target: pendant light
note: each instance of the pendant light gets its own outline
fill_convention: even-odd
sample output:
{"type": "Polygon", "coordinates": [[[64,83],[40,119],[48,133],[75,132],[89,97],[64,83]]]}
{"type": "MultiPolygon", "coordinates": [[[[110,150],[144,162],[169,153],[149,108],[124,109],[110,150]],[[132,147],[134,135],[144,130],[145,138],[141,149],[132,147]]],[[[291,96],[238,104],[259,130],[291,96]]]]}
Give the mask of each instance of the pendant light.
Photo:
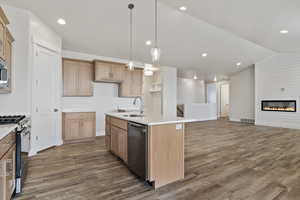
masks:
{"type": "Polygon", "coordinates": [[[157,17],[158,19],[158,14],[157,10],[158,10],[157,0],[155,0],[155,44],[154,48],[151,49],[151,53],[152,59],[153,64],[154,64],[158,65],[161,53],[160,47],[159,49],[158,47],[158,29],[157,31],[158,27],[158,22],[156,21],[158,21],[157,17]]]}
{"type": "Polygon", "coordinates": [[[132,70],[130,71],[134,70],[133,55],[133,21],[132,17],[133,19],[132,13],[134,6],[134,4],[129,4],[128,7],[130,11],[130,56],[128,65],[127,65],[129,70],[132,70]]]}

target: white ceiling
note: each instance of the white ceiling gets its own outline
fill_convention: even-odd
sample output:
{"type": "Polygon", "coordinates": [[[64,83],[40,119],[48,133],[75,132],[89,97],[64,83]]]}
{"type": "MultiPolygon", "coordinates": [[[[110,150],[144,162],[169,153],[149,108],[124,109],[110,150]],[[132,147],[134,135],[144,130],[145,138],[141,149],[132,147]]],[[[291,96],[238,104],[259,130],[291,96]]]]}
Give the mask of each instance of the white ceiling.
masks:
{"type": "Polygon", "coordinates": [[[300,28],[299,24],[300,18],[300,0],[250,0],[246,1],[240,0],[178,0],[161,0],[175,9],[183,5],[188,8],[187,14],[229,31],[239,36],[262,46],[278,52],[291,52],[300,51],[300,43],[295,41],[300,41],[300,28]],[[280,30],[289,30],[289,34],[285,35],[279,34],[280,30]]]}
{"type": "MultiPolygon", "coordinates": [[[[300,43],[294,42],[300,35],[294,26],[300,15],[294,11],[300,6],[295,0],[289,0],[287,5],[283,4],[284,0],[253,0],[249,1],[233,0],[160,0],[159,5],[159,45],[162,50],[161,64],[180,68],[182,70],[194,70],[204,76],[221,75],[227,75],[237,71],[236,62],[243,62],[242,67],[246,67],[272,55],[277,51],[293,51],[299,49],[300,43]],[[285,35],[279,35],[279,29],[290,29],[291,34],[285,35]],[[178,11],[178,6],[184,3],[188,8],[187,12],[178,11]],[[209,54],[205,59],[200,56],[204,52],[209,54]]],[[[129,12],[126,5],[130,2],[135,3],[134,18],[134,49],[135,60],[151,63],[150,47],[145,45],[145,41],[149,39],[153,41],[154,31],[154,0],[87,0],[83,1],[65,0],[28,0],[24,1],[16,0],[1,0],[6,4],[29,9],[62,36],[64,49],[111,57],[128,58],[129,36],[129,12]],[[66,19],[68,25],[60,26],[56,22],[59,17],[66,19]]]]}

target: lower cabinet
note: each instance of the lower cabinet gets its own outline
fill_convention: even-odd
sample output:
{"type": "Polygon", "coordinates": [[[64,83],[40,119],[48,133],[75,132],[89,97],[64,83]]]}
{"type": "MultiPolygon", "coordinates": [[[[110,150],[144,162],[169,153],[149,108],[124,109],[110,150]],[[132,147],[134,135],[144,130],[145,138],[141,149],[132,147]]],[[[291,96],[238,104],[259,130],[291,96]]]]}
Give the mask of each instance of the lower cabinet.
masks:
{"type": "MultiPolygon", "coordinates": [[[[10,200],[13,193],[15,189],[15,181],[16,161],[16,147],[15,143],[14,144],[10,146],[9,150],[4,154],[0,160],[0,199],[3,200],[10,200]]],[[[14,136],[14,133],[9,134],[14,136]]],[[[14,137],[10,137],[8,138],[12,138],[14,137]]],[[[14,141],[11,142],[15,142],[15,140],[14,141]]]]}
{"type": "Polygon", "coordinates": [[[94,140],[96,135],[96,114],[95,112],[91,112],[89,113],[63,113],[63,137],[64,143],[73,143],[86,141],[90,140],[94,140]]]}
{"type": "MultiPolygon", "coordinates": [[[[120,127],[124,127],[123,124],[128,122],[121,120],[120,119],[120,124],[110,124],[110,138],[111,142],[110,149],[112,153],[113,153],[120,158],[125,162],[129,161],[128,160],[128,152],[127,148],[128,143],[127,139],[128,135],[127,133],[127,129],[120,128],[120,127]]],[[[113,119],[112,121],[114,121],[113,119]]]]}

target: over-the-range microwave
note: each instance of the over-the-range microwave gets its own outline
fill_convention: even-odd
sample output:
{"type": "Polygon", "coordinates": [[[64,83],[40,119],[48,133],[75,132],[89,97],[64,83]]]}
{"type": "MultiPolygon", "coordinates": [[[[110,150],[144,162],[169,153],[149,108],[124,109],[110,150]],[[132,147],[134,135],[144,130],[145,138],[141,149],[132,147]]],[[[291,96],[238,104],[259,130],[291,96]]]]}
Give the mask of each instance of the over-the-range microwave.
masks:
{"type": "Polygon", "coordinates": [[[7,88],[8,86],[8,72],[5,61],[1,59],[0,60],[0,88],[7,88]]]}

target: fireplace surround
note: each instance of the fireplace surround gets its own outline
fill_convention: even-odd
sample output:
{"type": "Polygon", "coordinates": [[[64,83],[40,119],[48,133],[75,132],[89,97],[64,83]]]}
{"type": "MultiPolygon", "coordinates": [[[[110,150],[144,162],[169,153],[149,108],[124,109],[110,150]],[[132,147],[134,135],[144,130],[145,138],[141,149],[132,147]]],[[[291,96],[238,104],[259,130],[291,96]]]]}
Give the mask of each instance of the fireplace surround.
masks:
{"type": "Polygon", "coordinates": [[[261,107],[262,111],[282,112],[297,112],[297,104],[296,100],[263,100],[261,103],[261,107]]]}

